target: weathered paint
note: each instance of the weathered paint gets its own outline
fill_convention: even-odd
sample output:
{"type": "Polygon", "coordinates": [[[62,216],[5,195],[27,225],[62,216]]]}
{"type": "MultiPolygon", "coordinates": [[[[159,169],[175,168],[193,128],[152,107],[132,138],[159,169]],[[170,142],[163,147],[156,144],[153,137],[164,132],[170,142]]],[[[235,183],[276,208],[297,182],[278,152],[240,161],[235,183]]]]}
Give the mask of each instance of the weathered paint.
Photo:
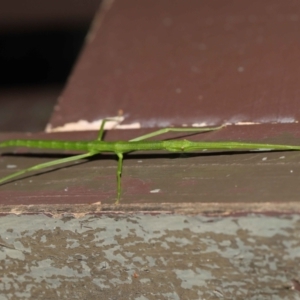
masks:
{"type": "Polygon", "coordinates": [[[11,215],[0,218],[0,267],[1,271],[0,290],[0,299],[87,299],[93,297],[100,299],[290,299],[298,299],[297,283],[300,277],[300,243],[299,239],[300,225],[300,215],[277,216],[255,215],[222,218],[216,217],[169,215],[133,215],[72,218],[67,217],[56,219],[42,215],[28,216],[17,216],[11,215]]]}

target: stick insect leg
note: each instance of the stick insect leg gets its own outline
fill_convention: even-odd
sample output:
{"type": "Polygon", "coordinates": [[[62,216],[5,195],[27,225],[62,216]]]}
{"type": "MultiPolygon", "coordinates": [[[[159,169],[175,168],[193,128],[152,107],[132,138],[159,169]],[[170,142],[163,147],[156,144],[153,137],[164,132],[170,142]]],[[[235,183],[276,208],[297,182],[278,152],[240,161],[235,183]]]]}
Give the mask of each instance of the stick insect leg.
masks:
{"type": "Polygon", "coordinates": [[[96,140],[99,141],[101,141],[103,137],[104,132],[104,128],[105,124],[108,120],[109,119],[103,119],[103,120],[100,127],[97,138],[96,140]]]}
{"type": "Polygon", "coordinates": [[[88,153],[82,154],[73,156],[44,163],[36,165],[32,167],[14,173],[10,175],[3,178],[1,178],[0,183],[1,184],[6,181],[11,179],[28,172],[36,170],[40,170],[49,167],[65,163],[70,162],[81,159],[93,156],[93,155],[98,154],[94,152],[90,152],[88,153]]]}
{"type": "Polygon", "coordinates": [[[121,153],[116,153],[118,157],[118,161],[117,178],[117,199],[115,204],[119,204],[120,197],[121,193],[121,178],[122,172],[123,158],[123,154],[121,153]]]}
{"type": "Polygon", "coordinates": [[[105,124],[109,121],[117,121],[114,119],[103,119],[99,130],[98,135],[96,140],[98,141],[102,141],[103,136],[105,129],[104,131],[105,124]]]}
{"type": "Polygon", "coordinates": [[[169,132],[204,132],[218,130],[224,127],[224,125],[222,125],[218,127],[202,128],[164,128],[148,134],[135,138],[130,140],[130,142],[136,141],[140,141],[146,139],[163,134],[169,132]]]}

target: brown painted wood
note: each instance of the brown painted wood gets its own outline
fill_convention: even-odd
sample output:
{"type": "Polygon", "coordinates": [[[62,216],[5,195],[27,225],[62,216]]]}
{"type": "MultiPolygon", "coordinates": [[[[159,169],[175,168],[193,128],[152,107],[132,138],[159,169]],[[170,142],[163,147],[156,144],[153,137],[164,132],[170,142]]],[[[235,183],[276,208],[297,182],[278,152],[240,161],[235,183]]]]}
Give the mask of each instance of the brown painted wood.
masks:
{"type": "MultiPolygon", "coordinates": [[[[24,214],[20,216],[2,216],[0,243],[3,263],[2,287],[10,295],[24,295],[34,299],[41,295],[54,298],[68,296],[103,299],[116,298],[121,294],[133,298],[140,295],[159,298],[169,297],[206,298],[258,298],[264,295],[281,298],[295,297],[299,290],[299,256],[295,248],[299,243],[299,202],[300,152],[234,153],[224,152],[194,154],[187,156],[164,153],[132,153],[125,157],[122,181],[123,195],[119,206],[114,205],[116,190],[116,160],[113,155],[99,155],[96,159],[33,176],[27,176],[0,187],[0,214],[24,214]],[[186,215],[199,213],[209,215],[236,215],[230,218],[192,217],[186,215]],[[130,211],[154,214],[186,214],[181,215],[151,217],[139,214],[131,216],[130,211]],[[98,218],[84,216],[89,213],[102,216],[98,218]],[[252,212],[262,213],[266,215],[248,215],[252,212]],[[47,218],[39,213],[54,217],[47,218]]],[[[117,114],[122,110],[128,124],[138,120],[143,127],[160,127],[168,124],[217,123],[247,121],[267,124],[263,125],[231,126],[219,131],[188,137],[197,140],[231,140],[299,144],[298,105],[299,84],[298,55],[298,1],[272,1],[184,1],[116,0],[106,14],[98,16],[94,30],[94,39],[89,39],[86,48],[54,113],[51,122],[54,127],[84,119],[89,121],[117,114]]],[[[20,149],[3,149],[0,159],[0,176],[5,176],[16,170],[61,157],[70,153],[20,149]]],[[[0,141],[11,138],[94,139],[96,132],[51,134],[0,134],[0,141]]],[[[151,129],[109,131],[106,140],[126,140],[145,133],[151,129]]]]}
{"type": "MultiPolygon", "coordinates": [[[[127,124],[137,121],[146,129],[112,131],[105,136],[109,140],[126,140],[169,124],[217,123],[246,121],[250,123],[268,123],[264,125],[232,126],[217,132],[194,136],[194,139],[223,140],[264,141],[280,143],[298,143],[299,136],[298,115],[298,81],[297,47],[298,25],[294,12],[299,2],[292,1],[288,8],[282,1],[253,1],[249,3],[232,0],[226,6],[219,2],[190,1],[186,2],[162,0],[158,2],[129,0],[126,4],[122,1],[105,1],[97,16],[83,52],[55,109],[50,123],[54,127],[82,120],[92,121],[105,117],[118,115],[122,112],[127,124]]],[[[299,155],[295,152],[276,153],[202,154],[186,156],[165,153],[129,154],[124,161],[122,204],[128,207],[140,206],[140,210],[150,207],[154,210],[167,210],[163,203],[180,205],[184,203],[221,205],[225,204],[239,211],[258,202],[263,210],[267,203],[278,203],[278,210],[285,202],[298,211],[299,179],[299,155]]],[[[108,210],[112,209],[116,193],[116,158],[112,155],[100,155],[99,159],[36,176],[24,178],[0,187],[0,202],[7,205],[52,204],[83,204],[100,203],[108,210]]],[[[38,151],[19,149],[18,153],[40,153],[39,156],[5,155],[1,157],[2,165],[0,175],[5,176],[14,170],[5,167],[15,165],[20,169],[60,157],[62,153],[47,155],[48,151],[38,151]]],[[[47,138],[80,139],[93,139],[96,133],[66,133],[45,135],[47,138]]],[[[1,140],[14,135],[2,135],[1,140]]],[[[43,135],[32,135],[34,139],[43,135]]]]}
{"type": "MultiPolygon", "coordinates": [[[[152,153],[137,152],[126,155],[124,162],[122,181],[122,193],[121,206],[116,208],[113,204],[116,198],[116,175],[117,161],[114,155],[106,154],[100,155],[87,162],[62,166],[54,171],[39,172],[39,175],[28,174],[19,179],[0,187],[0,203],[7,205],[50,205],[82,204],[89,205],[95,203],[101,205],[100,211],[106,210],[175,211],[189,211],[189,205],[195,205],[198,212],[213,213],[217,211],[220,213],[252,211],[275,211],[284,209],[286,211],[300,211],[299,200],[300,187],[298,183],[300,179],[300,152],[269,152],[261,153],[253,152],[249,153],[243,152],[236,153],[228,152],[181,154],[162,153],[153,151],[152,153]],[[170,210],[170,204],[176,205],[170,210]]],[[[286,135],[276,133],[276,125],[257,125],[243,128],[245,126],[230,126],[219,131],[196,135],[188,138],[195,140],[218,140],[222,138],[228,140],[244,140],[236,138],[244,133],[247,137],[252,136],[252,141],[298,144],[299,134],[296,125],[285,125],[286,135]]],[[[70,155],[70,151],[64,153],[63,151],[29,150],[22,148],[13,153],[11,149],[4,150],[5,154],[1,158],[0,177],[5,176],[17,170],[29,167],[33,165],[70,155]],[[16,168],[11,169],[15,164],[16,168]]],[[[64,139],[73,140],[93,139],[95,135],[94,131],[87,133],[63,133],[34,135],[30,138],[64,139]]],[[[133,138],[132,134],[137,132],[129,130],[120,132],[116,130],[107,132],[106,140],[115,140],[115,136],[125,140],[133,138]]],[[[2,135],[1,139],[21,137],[18,135],[2,135]]],[[[139,130],[139,135],[147,132],[139,130]]]]}
{"type": "Polygon", "coordinates": [[[213,1],[192,0],[188,1],[172,0],[151,1],[130,0],[128,1],[105,1],[95,20],[84,49],[54,112],[50,122],[53,128],[81,120],[92,121],[121,114],[125,117],[124,125],[139,122],[142,127],[162,127],[166,126],[199,123],[213,124],[246,122],[257,123],[297,123],[300,116],[298,107],[299,97],[299,34],[300,24],[296,13],[299,9],[299,1],[291,0],[287,6],[284,0],[248,1],[230,0],[225,3],[221,0],[213,1]]]}

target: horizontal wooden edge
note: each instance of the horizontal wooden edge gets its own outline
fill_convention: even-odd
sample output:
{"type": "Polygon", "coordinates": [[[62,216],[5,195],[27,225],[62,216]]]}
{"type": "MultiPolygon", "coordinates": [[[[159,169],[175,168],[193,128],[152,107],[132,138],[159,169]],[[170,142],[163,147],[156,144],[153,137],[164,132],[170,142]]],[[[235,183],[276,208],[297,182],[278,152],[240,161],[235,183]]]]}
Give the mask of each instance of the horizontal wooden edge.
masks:
{"type": "Polygon", "coordinates": [[[114,205],[97,203],[95,204],[75,204],[30,205],[0,205],[0,216],[8,215],[37,214],[43,214],[50,217],[57,218],[66,217],[77,218],[81,218],[87,215],[103,215],[112,216],[134,214],[149,214],[153,215],[160,214],[171,214],[194,215],[200,214],[207,216],[237,216],[251,214],[280,215],[285,214],[300,214],[300,202],[275,203],[268,202],[264,203],[223,203],[165,203],[157,204],[153,203],[137,204],[124,204],[114,205]]]}

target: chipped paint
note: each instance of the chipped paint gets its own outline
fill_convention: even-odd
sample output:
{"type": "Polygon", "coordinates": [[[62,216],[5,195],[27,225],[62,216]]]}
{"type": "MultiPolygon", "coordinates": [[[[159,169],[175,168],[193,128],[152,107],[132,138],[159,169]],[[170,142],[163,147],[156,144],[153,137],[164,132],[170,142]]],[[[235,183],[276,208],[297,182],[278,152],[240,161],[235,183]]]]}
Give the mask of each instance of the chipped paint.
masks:
{"type": "Polygon", "coordinates": [[[261,119],[254,122],[240,121],[236,121],[240,118],[238,117],[234,118],[232,118],[232,121],[229,121],[224,124],[227,125],[236,125],[240,126],[249,125],[270,124],[268,123],[275,124],[286,124],[299,123],[297,122],[299,121],[292,117],[266,117],[261,119]]]}
{"type": "MultiPolygon", "coordinates": [[[[246,117],[242,116],[235,116],[237,117],[233,117],[222,124],[225,126],[231,126],[229,125],[243,126],[256,125],[265,124],[292,124],[292,123],[296,124],[299,122],[295,118],[289,117],[274,118],[270,117],[271,118],[265,118],[258,120],[254,122],[244,121],[239,121],[242,119],[246,119],[246,117]]],[[[220,124],[220,121],[217,121],[213,119],[212,118],[209,122],[205,122],[195,123],[192,124],[192,127],[203,127],[216,126],[216,124],[220,124]]],[[[184,123],[183,122],[182,127],[189,127],[188,124],[184,123]]]]}
{"type": "Polygon", "coordinates": [[[90,298],[103,299],[128,299],[216,299],[220,297],[228,299],[257,299],[262,294],[266,299],[298,299],[300,293],[293,288],[299,279],[300,247],[299,237],[300,225],[300,215],[277,216],[255,215],[222,218],[216,217],[169,215],[127,215],[116,217],[103,216],[99,217],[87,216],[77,219],[64,217],[59,219],[49,218],[43,215],[23,216],[8,215],[0,218],[0,267],[1,271],[0,290],[1,299],[86,299],[90,298]]]}
{"type": "MultiPolygon", "coordinates": [[[[45,130],[47,133],[56,132],[82,131],[95,130],[99,130],[99,129],[104,119],[101,119],[90,122],[86,120],[79,120],[75,122],[66,123],[62,126],[54,127],[50,124],[47,125],[45,130]]],[[[298,123],[298,121],[293,118],[289,117],[285,117],[277,119],[271,118],[266,118],[262,120],[254,122],[238,121],[244,117],[237,116],[232,118],[228,121],[223,124],[224,126],[235,125],[241,126],[250,125],[256,125],[270,123],[274,124],[281,123],[298,123]]],[[[117,116],[113,117],[107,117],[108,120],[105,125],[105,130],[118,129],[138,129],[142,127],[141,123],[137,122],[129,124],[120,124],[125,120],[125,116],[117,116]]],[[[170,121],[164,120],[153,119],[149,120],[143,120],[143,127],[148,128],[156,127],[160,128],[167,127],[173,127],[170,121]]],[[[209,122],[208,121],[192,123],[190,126],[186,123],[184,123],[180,126],[185,127],[203,127],[216,126],[219,122],[215,119],[211,118],[209,122]]]]}
{"type": "MultiPolygon", "coordinates": [[[[71,122],[59,127],[54,127],[53,128],[51,124],[48,124],[46,128],[46,132],[50,133],[51,132],[59,132],[78,131],[99,130],[101,125],[103,121],[103,119],[99,119],[91,122],[84,120],[80,120],[76,122],[71,122]]],[[[119,124],[124,121],[125,118],[122,116],[116,116],[114,117],[107,117],[107,121],[106,121],[104,129],[106,130],[117,129],[137,129],[141,128],[141,126],[138,122],[130,124],[119,124]]]]}
{"type": "Polygon", "coordinates": [[[5,167],[8,169],[12,169],[18,167],[16,165],[10,164],[5,167]]]}
{"type": "MultiPolygon", "coordinates": [[[[194,123],[190,126],[193,127],[202,127],[215,126],[213,122],[212,123],[202,122],[200,123],[194,123]]],[[[187,127],[185,126],[184,126],[182,127],[187,127]]],[[[185,123],[184,125],[186,125],[185,123]]]]}
{"type": "Polygon", "coordinates": [[[162,190],[158,189],[153,189],[155,190],[151,190],[150,193],[158,193],[162,190]]]}

